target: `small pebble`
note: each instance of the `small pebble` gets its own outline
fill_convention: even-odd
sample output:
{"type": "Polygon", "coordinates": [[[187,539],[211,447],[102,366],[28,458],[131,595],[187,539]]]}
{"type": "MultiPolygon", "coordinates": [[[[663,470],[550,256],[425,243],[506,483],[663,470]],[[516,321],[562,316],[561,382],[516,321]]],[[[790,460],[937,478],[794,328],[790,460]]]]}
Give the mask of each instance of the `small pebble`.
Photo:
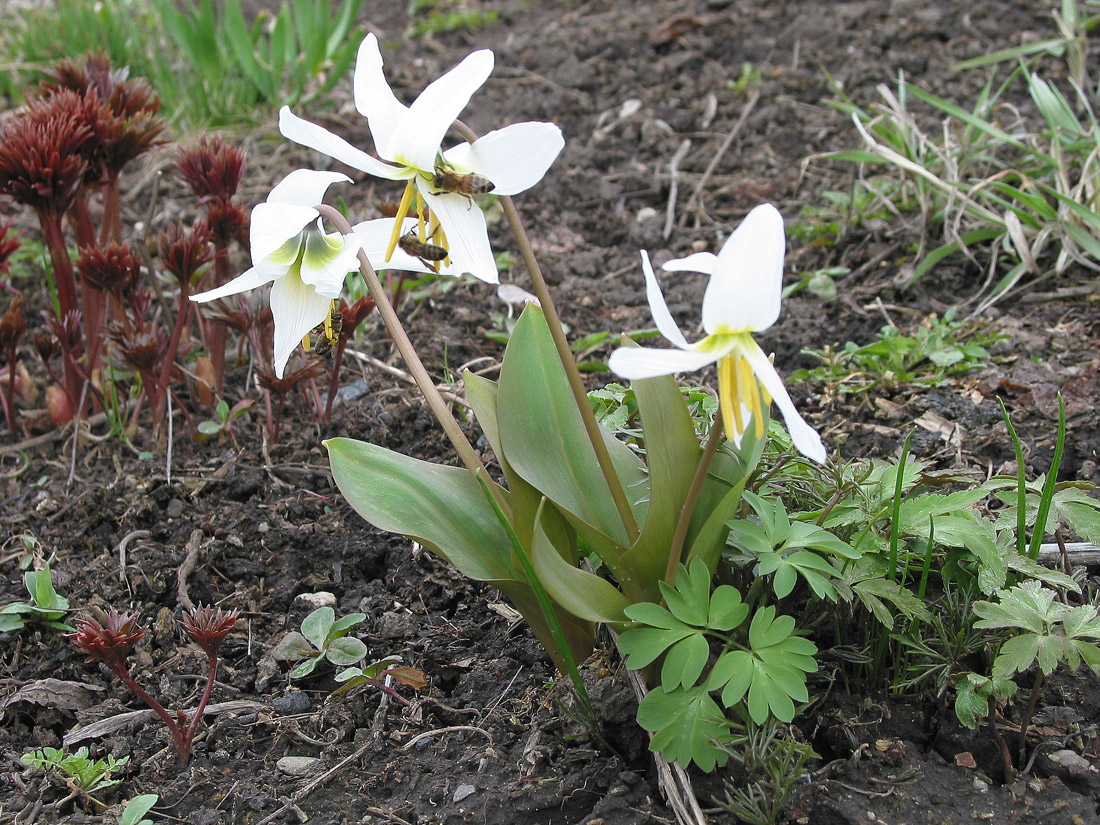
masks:
{"type": "Polygon", "coordinates": [[[453,796],[453,802],[457,803],[468,797],[477,791],[476,787],[470,784],[462,784],[457,787],[453,796]]]}
{"type": "Polygon", "coordinates": [[[291,756],[279,758],[276,763],[276,770],[287,775],[299,777],[309,775],[318,771],[322,764],[322,759],[315,757],[291,756]]]}
{"type": "Polygon", "coordinates": [[[299,691],[292,691],[273,699],[273,708],[276,713],[280,715],[289,715],[305,713],[311,709],[311,701],[306,693],[299,691]]]}

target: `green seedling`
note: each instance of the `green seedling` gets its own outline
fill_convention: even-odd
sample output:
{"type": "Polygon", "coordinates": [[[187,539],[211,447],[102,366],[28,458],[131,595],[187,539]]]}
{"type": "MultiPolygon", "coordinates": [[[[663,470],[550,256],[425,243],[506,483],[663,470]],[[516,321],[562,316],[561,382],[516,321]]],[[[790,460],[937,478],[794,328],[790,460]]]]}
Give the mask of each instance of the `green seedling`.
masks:
{"type": "Polygon", "coordinates": [[[72,628],[61,620],[69,610],[69,601],[58,594],[54,588],[48,562],[39,571],[29,570],[24,574],[24,582],[30,597],[30,602],[16,602],[0,608],[0,631],[9,631],[23,629],[28,623],[42,622],[54,629],[71,632],[72,628]]]}
{"type": "Polygon", "coordinates": [[[849,341],[840,350],[830,346],[820,350],[806,349],[804,353],[820,359],[822,365],[809,370],[804,369],[793,372],[790,380],[823,384],[842,394],[858,394],[904,386],[931,388],[943,385],[950,376],[985,367],[991,357],[987,346],[997,339],[995,334],[975,332],[964,323],[955,321],[953,312],[948,312],[942,320],[932,316],[911,335],[903,335],[896,327],[886,326],[880,330],[877,341],[862,346],[849,341]]]}
{"type": "Polygon", "coordinates": [[[255,404],[255,399],[244,399],[230,408],[227,402],[223,399],[219,399],[215,407],[215,419],[201,422],[197,426],[198,434],[197,439],[201,441],[219,434],[228,435],[235,445],[237,444],[232,425],[233,421],[247,413],[255,404]]]}
{"type": "Polygon", "coordinates": [[[499,19],[499,12],[495,10],[487,10],[463,8],[450,8],[456,5],[452,0],[413,0],[408,7],[408,15],[412,20],[411,33],[412,37],[431,36],[459,31],[475,31],[497,23],[499,19]]]}
{"type": "Polygon", "coordinates": [[[817,757],[811,747],[796,740],[785,726],[772,719],[760,726],[748,721],[744,733],[738,733],[726,747],[733,761],[741,765],[747,775],[745,782],[723,781],[723,799],[714,801],[721,807],[737,816],[739,820],[750,825],[775,825],[779,820],[785,804],[798,783],[803,781],[804,767],[809,759],[817,757]]]}
{"type": "Polygon", "coordinates": [[[86,746],[71,754],[66,754],[63,750],[47,747],[23,755],[20,760],[25,765],[35,767],[45,771],[57,771],[75,791],[85,795],[99,792],[120,784],[122,780],[112,777],[129,762],[129,757],[117,759],[109,753],[106,760],[89,758],[89,751],[86,746]]]}
{"type": "Polygon", "coordinates": [[[156,803],[160,797],[156,794],[144,794],[135,797],[127,802],[118,820],[118,825],[153,825],[153,821],[143,817],[156,803]]]}
{"type": "Polygon", "coordinates": [[[300,633],[294,630],[286,634],[271,652],[275,659],[286,661],[301,661],[290,672],[291,678],[302,678],[311,674],[320,663],[326,660],[332,664],[341,667],[354,666],[365,658],[368,652],[366,645],[361,640],[347,635],[352,628],[365,620],[367,615],[355,612],[336,621],[333,609],[327,606],[318,608],[312,612],[303,620],[300,633]]]}
{"type": "Polygon", "coordinates": [[[363,685],[369,685],[388,693],[404,704],[409,704],[406,700],[386,685],[386,677],[390,677],[395,681],[408,687],[419,690],[426,686],[427,682],[423,672],[415,668],[398,666],[401,660],[399,656],[389,656],[364,667],[354,666],[346,668],[335,675],[335,681],[345,683],[332,694],[335,695],[346,692],[363,685]]]}

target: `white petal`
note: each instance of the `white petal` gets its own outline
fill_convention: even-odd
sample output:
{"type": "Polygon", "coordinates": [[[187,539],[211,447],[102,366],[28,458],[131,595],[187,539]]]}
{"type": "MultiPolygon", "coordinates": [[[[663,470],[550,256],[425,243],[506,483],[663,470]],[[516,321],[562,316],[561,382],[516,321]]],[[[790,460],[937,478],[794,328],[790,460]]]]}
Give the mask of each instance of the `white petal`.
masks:
{"type": "Polygon", "coordinates": [[[647,296],[654,322],[661,334],[675,346],[686,350],[690,347],[668,309],[651,264],[647,251],[642,249],[641,254],[643,271],[645,276],[647,296]]]}
{"type": "Polygon", "coordinates": [[[494,185],[493,194],[504,196],[517,194],[535,185],[544,175],[564,147],[564,140],[560,128],[551,123],[524,122],[511,125],[484,135],[472,144],[462,143],[444,153],[447,160],[460,170],[469,171],[488,178],[494,185]]]}
{"type": "Polygon", "coordinates": [[[688,350],[653,349],[637,347],[620,347],[613,352],[608,361],[608,368],[621,377],[632,380],[649,378],[677,373],[694,371],[718,360],[723,353],[688,350]]]}
{"type": "Polygon", "coordinates": [[[690,271],[713,275],[717,269],[718,257],[714,253],[706,252],[698,252],[685,257],[668,261],[661,268],[666,271],[690,271]]]}
{"type": "Polygon", "coordinates": [[[480,50],[469,55],[453,68],[427,86],[409,108],[408,113],[396,126],[385,144],[376,144],[381,157],[427,171],[433,170],[443,138],[453,122],[467,105],[472,94],[482,86],[492,71],[494,63],[493,53],[488,50],[480,50]]]}
{"type": "Polygon", "coordinates": [[[191,301],[206,302],[260,287],[282,276],[286,271],[286,267],[274,267],[261,265],[249,269],[239,276],[220,286],[202,293],[190,296],[191,301]]]}
{"type": "Polygon", "coordinates": [[[341,173],[306,169],[299,169],[288,174],[268,193],[267,202],[279,202],[311,207],[322,203],[328,188],[335,182],[351,182],[351,178],[341,173]]]}
{"type": "Polygon", "coordinates": [[[499,282],[497,267],[488,238],[484,214],[470,198],[456,194],[432,194],[425,186],[420,190],[432,213],[439,221],[445,233],[453,267],[457,272],[468,273],[485,282],[495,284],[499,282]]]}
{"type": "Polygon", "coordinates": [[[310,265],[310,254],[304,254],[300,271],[301,280],[320,294],[332,299],[338,298],[343,288],[347,273],[358,268],[357,254],[360,248],[360,241],[356,235],[342,236],[335,233],[326,237],[331,244],[337,238],[342,246],[336,256],[316,267],[310,265]]]}
{"type": "Polygon", "coordinates": [[[782,379],[760,347],[753,342],[753,346],[743,347],[742,352],[760,382],[771,396],[780,410],[789,433],[795,446],[801,453],[819,464],[824,464],[826,459],[826,451],[820,436],[802,417],[797,410],[784,385],[782,379]]]}
{"type": "Polygon", "coordinates": [[[718,264],[705,293],[703,305],[703,325],[707,333],[760,331],[769,327],[778,319],[781,303],[785,238],[782,216],[772,204],[762,204],[751,210],[727,241],[718,255],[718,264]]]}
{"type": "Polygon", "coordinates": [[[280,111],[279,124],[280,132],[288,139],[327,155],[347,165],[375,176],[393,180],[407,178],[411,174],[408,170],[388,164],[362,151],[323,127],[298,117],[285,106],[280,111]]]}
{"type": "Polygon", "coordinates": [[[258,264],[300,233],[304,227],[317,218],[318,214],[312,207],[286,203],[271,203],[265,202],[255,206],[252,211],[249,234],[252,260],[254,264],[258,264]]]}
{"type": "Polygon", "coordinates": [[[367,35],[359,47],[353,82],[355,108],[366,118],[377,149],[381,152],[388,145],[393,129],[406,117],[407,109],[394,95],[383,73],[383,61],[376,36],[372,33],[367,35]]]}
{"type": "MultiPolygon", "coordinates": [[[[382,218],[356,224],[353,228],[373,268],[377,271],[392,269],[427,273],[435,271],[416,258],[407,254],[399,247],[395,248],[389,262],[384,259],[392,233],[393,219],[382,218]]],[[[459,277],[463,272],[452,266],[441,265],[437,274],[459,277]]],[[[416,219],[405,219],[401,235],[416,229],[417,223],[416,219]]]]}
{"type": "Polygon", "coordinates": [[[294,271],[275,281],[270,294],[270,304],[275,325],[274,342],[274,367],[276,375],[281,379],[290,356],[306,334],[323,321],[330,311],[331,299],[316,292],[311,286],[304,284],[294,271]]]}

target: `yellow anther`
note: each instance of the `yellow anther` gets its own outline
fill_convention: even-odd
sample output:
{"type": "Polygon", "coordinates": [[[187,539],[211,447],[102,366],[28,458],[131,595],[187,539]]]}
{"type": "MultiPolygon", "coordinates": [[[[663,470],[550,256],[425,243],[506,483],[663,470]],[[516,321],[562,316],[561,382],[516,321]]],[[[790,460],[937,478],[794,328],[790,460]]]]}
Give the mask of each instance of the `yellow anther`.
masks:
{"type": "Polygon", "coordinates": [[[401,234],[403,223],[409,212],[416,190],[414,185],[411,181],[406,186],[395,217],[394,226],[386,253],[385,261],[389,261],[398,244],[401,234]]]}
{"type": "Polygon", "coordinates": [[[730,441],[743,432],[744,424],[739,393],[736,356],[728,356],[720,359],[718,363],[719,393],[719,400],[727,437],[730,441]]]}
{"type": "Polygon", "coordinates": [[[335,306],[335,301],[330,301],[330,306],[328,314],[326,314],[323,324],[324,332],[327,341],[332,341],[334,338],[331,318],[332,312],[335,306]]]}
{"type": "Polygon", "coordinates": [[[746,405],[752,413],[756,438],[762,438],[764,434],[763,417],[760,394],[760,387],[748,361],[743,358],[738,358],[738,367],[740,372],[741,388],[745,396],[746,405]]]}

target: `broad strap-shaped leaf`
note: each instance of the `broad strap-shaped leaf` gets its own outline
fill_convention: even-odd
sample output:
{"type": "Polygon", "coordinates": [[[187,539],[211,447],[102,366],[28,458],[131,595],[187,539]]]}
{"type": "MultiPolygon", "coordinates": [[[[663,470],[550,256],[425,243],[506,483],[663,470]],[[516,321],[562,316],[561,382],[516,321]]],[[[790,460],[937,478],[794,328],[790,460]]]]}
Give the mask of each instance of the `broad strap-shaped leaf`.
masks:
{"type": "MultiPolygon", "coordinates": [[[[649,479],[649,507],[639,538],[620,560],[620,568],[630,570],[630,579],[638,583],[660,581],[665,575],[673,536],[702,451],[683,395],[671,375],[652,378],[636,380],[631,383],[641,417],[649,479]]],[[[620,342],[624,346],[638,346],[625,334],[620,342]]],[[[656,598],[656,591],[638,595],[650,599],[656,598]]],[[[686,548],[676,548],[681,553],[686,548]]]]}
{"type": "MultiPolygon", "coordinates": [[[[618,544],[626,545],[626,533],[582,423],[542,311],[530,303],[522,314],[510,338],[500,374],[498,406],[499,441],[511,468],[564,512],[576,519],[575,526],[587,525],[618,544]]],[[[648,494],[644,465],[627,446],[608,436],[604,439],[623,486],[634,504],[635,516],[642,523],[648,494]]]]}
{"type": "Polygon", "coordinates": [[[531,558],[539,580],[551,598],[574,616],[593,622],[602,622],[616,627],[627,621],[624,611],[630,603],[626,597],[608,581],[565,560],[549,539],[543,526],[554,508],[543,505],[542,515],[534,529],[534,539],[531,546],[531,558]]]}
{"type": "Polygon", "coordinates": [[[376,527],[413,538],[452,564],[464,575],[480,581],[490,581],[520,578],[511,561],[511,544],[477,481],[464,469],[425,462],[367,443],[345,438],[325,441],[336,485],[356,512],[376,527]]]}

